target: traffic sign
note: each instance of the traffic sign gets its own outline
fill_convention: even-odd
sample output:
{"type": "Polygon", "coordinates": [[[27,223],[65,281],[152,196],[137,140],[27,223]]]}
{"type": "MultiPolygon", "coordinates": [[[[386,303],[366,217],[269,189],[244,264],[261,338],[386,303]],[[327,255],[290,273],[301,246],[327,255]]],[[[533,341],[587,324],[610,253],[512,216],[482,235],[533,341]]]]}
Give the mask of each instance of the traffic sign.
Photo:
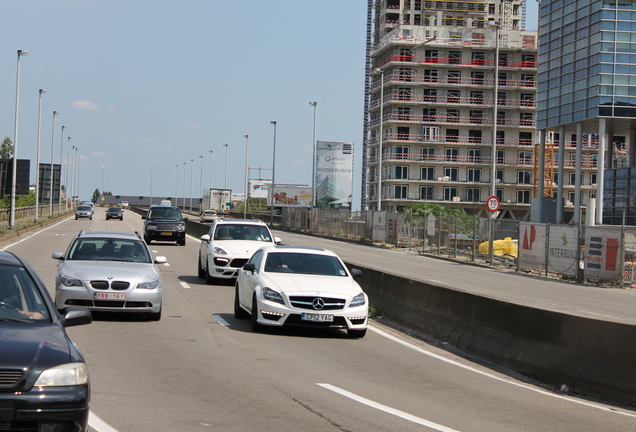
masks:
{"type": "Polygon", "coordinates": [[[500,202],[497,196],[491,196],[487,199],[486,206],[489,212],[495,212],[499,211],[500,207],[500,202]]]}

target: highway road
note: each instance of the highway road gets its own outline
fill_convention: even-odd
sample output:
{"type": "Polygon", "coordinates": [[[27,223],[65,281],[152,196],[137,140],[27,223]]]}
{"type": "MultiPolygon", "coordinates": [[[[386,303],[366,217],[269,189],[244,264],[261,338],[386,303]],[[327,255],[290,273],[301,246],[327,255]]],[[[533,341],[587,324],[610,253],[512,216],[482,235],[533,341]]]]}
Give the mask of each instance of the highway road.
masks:
{"type": "MultiPolygon", "coordinates": [[[[465,431],[636,431],[636,412],[551,391],[543,387],[463,358],[374,322],[364,339],[349,339],[342,330],[308,331],[278,329],[263,333],[252,332],[248,321],[233,319],[233,287],[229,285],[208,286],[195,275],[199,242],[189,237],[186,246],[153,242],[150,250],[169,259],[162,269],[164,284],[163,318],[158,323],[128,315],[98,316],[91,325],[68,328],[70,335],[86,356],[92,380],[90,431],[104,432],[245,431],[465,431]]],[[[64,251],[78,230],[105,230],[142,231],[141,217],[127,210],[123,221],[105,220],[104,209],[98,208],[92,221],[69,219],[1,245],[30,261],[52,291],[57,262],[50,257],[53,251],[64,251]]],[[[409,265],[395,255],[368,248],[347,253],[371,266],[375,259],[391,265],[399,272],[400,266],[409,265]]],[[[322,245],[325,240],[278,232],[286,244],[322,245]]],[[[455,277],[474,278],[475,267],[455,265],[455,277]]],[[[443,272],[434,276],[443,282],[443,272]]],[[[331,242],[332,250],[342,247],[331,242]]]]}

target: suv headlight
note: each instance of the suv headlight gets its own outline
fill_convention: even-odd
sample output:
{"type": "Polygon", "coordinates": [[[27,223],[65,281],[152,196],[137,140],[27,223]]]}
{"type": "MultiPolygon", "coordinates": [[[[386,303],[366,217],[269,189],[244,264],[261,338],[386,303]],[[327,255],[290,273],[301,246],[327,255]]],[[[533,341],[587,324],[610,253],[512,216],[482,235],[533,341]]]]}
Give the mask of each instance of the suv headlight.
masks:
{"type": "Polygon", "coordinates": [[[185,230],[185,225],[183,224],[180,224],[176,225],[176,231],[179,232],[184,232],[185,230]]]}
{"type": "Polygon", "coordinates": [[[149,224],[145,227],[150,231],[154,231],[158,228],[156,227],[158,226],[149,224]]]}
{"type": "Polygon", "coordinates": [[[223,249],[219,247],[214,247],[214,253],[220,255],[227,255],[227,252],[223,249]]]}
{"type": "Polygon", "coordinates": [[[64,286],[73,287],[73,286],[82,287],[83,285],[82,281],[79,279],[67,276],[63,274],[60,274],[60,281],[64,286]]]}
{"type": "Polygon", "coordinates": [[[268,287],[265,287],[262,292],[264,298],[267,300],[282,304],[284,305],[284,301],[280,293],[279,293],[268,287]]]}
{"type": "Polygon", "coordinates": [[[39,387],[60,386],[71,386],[87,384],[89,381],[88,368],[84,363],[78,362],[74,362],[56,366],[42,372],[34,385],[39,387]]]}
{"type": "Polygon", "coordinates": [[[154,289],[158,287],[159,285],[159,279],[158,277],[150,281],[139,283],[137,286],[138,289],[154,289]]]}
{"type": "Polygon", "coordinates": [[[352,300],[350,304],[350,308],[351,307],[361,306],[365,304],[365,298],[364,293],[361,292],[361,293],[355,296],[352,300]]]}

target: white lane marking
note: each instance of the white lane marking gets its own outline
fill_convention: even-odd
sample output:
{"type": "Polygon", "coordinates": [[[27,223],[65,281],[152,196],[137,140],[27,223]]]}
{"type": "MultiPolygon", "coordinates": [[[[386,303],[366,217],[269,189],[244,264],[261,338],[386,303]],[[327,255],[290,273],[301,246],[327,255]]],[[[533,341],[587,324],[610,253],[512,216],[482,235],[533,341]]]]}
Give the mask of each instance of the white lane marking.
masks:
{"type": "Polygon", "coordinates": [[[100,418],[91,410],[89,413],[89,420],[88,422],[90,427],[98,432],[118,432],[117,430],[106,423],[100,418]]]}
{"type": "Polygon", "coordinates": [[[229,323],[223,319],[223,318],[216,314],[212,314],[211,316],[218,322],[222,325],[226,327],[230,327],[229,323]]]}
{"type": "Polygon", "coordinates": [[[185,282],[179,282],[182,287],[188,289],[192,288],[185,282]]]}
{"type": "Polygon", "coordinates": [[[332,385],[324,383],[315,383],[318,385],[355,401],[376,409],[401,418],[427,427],[442,432],[458,432],[457,430],[450,428],[404,412],[370,400],[332,385]]]}
{"type": "Polygon", "coordinates": [[[40,229],[32,234],[21,239],[2,248],[3,251],[18,244],[31,238],[60,224],[68,220],[72,219],[72,217],[70,217],[48,227],[40,229]]]}
{"type": "Polygon", "coordinates": [[[368,329],[382,336],[406,347],[418,352],[453,365],[484,376],[492,379],[539,393],[543,395],[560,399],[565,401],[582,405],[611,413],[624,415],[629,417],[636,418],[636,414],[625,412],[576,399],[570,396],[561,395],[525,384],[513,381],[508,378],[503,378],[487,372],[478,370],[471,367],[425,350],[410,343],[400,339],[380,329],[370,325],[368,329]]]}

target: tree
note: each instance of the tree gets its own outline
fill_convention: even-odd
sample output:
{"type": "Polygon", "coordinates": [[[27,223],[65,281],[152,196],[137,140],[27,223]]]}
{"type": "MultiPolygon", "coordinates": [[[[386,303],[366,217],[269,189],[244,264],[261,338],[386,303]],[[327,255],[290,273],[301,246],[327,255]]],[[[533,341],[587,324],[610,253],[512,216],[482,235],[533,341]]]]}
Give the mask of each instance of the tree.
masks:
{"type": "Polygon", "coordinates": [[[97,204],[101,195],[100,190],[96,188],[92,195],[92,202],[96,204],[96,202],[97,204]]]}
{"type": "Polygon", "coordinates": [[[13,155],[13,153],[14,147],[11,139],[7,136],[5,136],[5,137],[1,144],[0,145],[0,158],[5,159],[11,159],[13,155]]]}

